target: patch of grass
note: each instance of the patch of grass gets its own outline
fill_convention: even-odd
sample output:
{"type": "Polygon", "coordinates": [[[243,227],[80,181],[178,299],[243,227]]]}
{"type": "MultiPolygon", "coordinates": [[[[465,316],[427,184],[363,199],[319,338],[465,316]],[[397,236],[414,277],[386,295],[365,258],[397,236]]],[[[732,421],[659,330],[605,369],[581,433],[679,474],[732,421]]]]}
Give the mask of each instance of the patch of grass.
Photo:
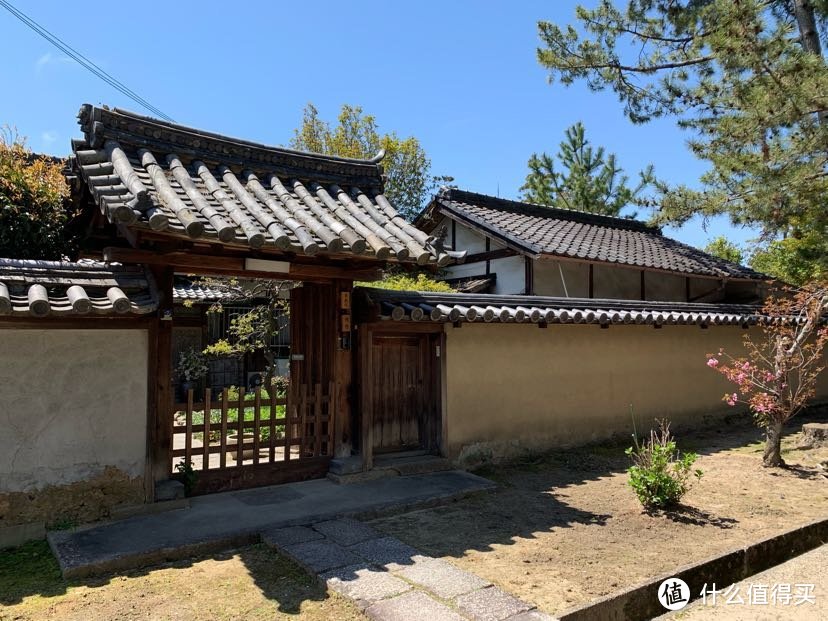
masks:
{"type": "Polygon", "coordinates": [[[47,597],[59,595],[66,592],[67,584],[62,578],[59,566],[46,541],[32,541],[16,548],[0,550],[0,605],[9,605],[19,602],[27,596],[36,595],[47,597]]]}

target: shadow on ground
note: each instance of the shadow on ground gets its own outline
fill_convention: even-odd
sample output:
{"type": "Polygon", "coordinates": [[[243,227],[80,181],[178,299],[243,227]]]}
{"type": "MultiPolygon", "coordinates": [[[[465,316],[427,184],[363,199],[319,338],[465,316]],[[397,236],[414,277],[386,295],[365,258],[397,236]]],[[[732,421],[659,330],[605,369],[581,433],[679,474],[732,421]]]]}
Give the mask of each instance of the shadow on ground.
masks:
{"type": "MultiPolygon", "coordinates": [[[[587,508],[567,503],[568,492],[587,483],[623,473],[630,463],[623,450],[630,444],[629,439],[597,445],[556,451],[508,464],[480,469],[475,473],[495,481],[500,487],[497,491],[468,498],[444,507],[426,510],[441,515],[431,523],[435,527],[429,533],[420,529],[416,538],[417,551],[408,546],[392,551],[398,565],[412,564],[418,551],[434,557],[465,557],[470,550],[491,551],[499,545],[512,546],[517,540],[536,539],[539,533],[591,526],[604,526],[609,520],[629,518],[611,514],[608,504],[599,499],[587,508]]],[[[263,546],[253,546],[229,553],[181,561],[86,581],[67,582],[62,579],[57,565],[44,542],[35,542],[14,550],[0,551],[0,606],[14,606],[33,594],[48,598],[60,598],[73,586],[104,587],[117,579],[129,580],[171,569],[191,568],[203,560],[227,561],[236,554],[258,590],[282,614],[299,615],[305,602],[325,602],[330,597],[319,583],[291,562],[263,546]]],[[[753,426],[749,418],[736,418],[717,427],[695,432],[677,432],[680,449],[706,455],[732,450],[761,454],[762,432],[753,426]]],[[[680,524],[724,530],[733,528],[739,521],[732,516],[721,515],[708,508],[683,505],[662,514],[666,519],[680,524]]],[[[382,531],[410,542],[405,532],[418,524],[417,512],[374,522],[382,531]]],[[[786,431],[786,436],[796,433],[804,422],[824,418],[824,412],[797,417],[786,431]]],[[[777,476],[813,477],[815,472],[807,468],[792,467],[777,476]]],[[[167,592],[172,600],[177,596],[171,587],[167,592]]]]}
{"type": "MultiPolygon", "coordinates": [[[[148,607],[164,618],[166,608],[173,618],[191,621],[224,618],[266,619],[277,613],[314,618],[323,619],[341,615],[330,607],[329,596],[324,587],[295,564],[263,545],[255,545],[227,552],[178,561],[121,573],[81,580],[64,580],[46,542],[36,540],[13,550],[0,551],[0,609],[0,618],[6,618],[3,613],[10,613],[13,619],[73,618],[82,608],[93,618],[144,618],[148,607]],[[303,608],[309,603],[327,603],[328,611],[303,608]],[[32,596],[46,598],[46,602],[25,601],[32,596]],[[188,599],[198,603],[190,608],[183,603],[188,599]],[[93,590],[84,594],[72,593],[84,588],[93,590]]],[[[341,616],[349,617],[347,609],[341,616]]]]}

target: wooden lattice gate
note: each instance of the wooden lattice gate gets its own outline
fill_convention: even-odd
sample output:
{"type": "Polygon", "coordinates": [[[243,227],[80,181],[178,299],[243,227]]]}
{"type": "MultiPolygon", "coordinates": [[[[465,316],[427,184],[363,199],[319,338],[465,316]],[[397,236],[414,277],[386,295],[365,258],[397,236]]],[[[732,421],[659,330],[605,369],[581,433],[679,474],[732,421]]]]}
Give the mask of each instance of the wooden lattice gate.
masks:
{"type": "Polygon", "coordinates": [[[318,383],[310,386],[302,385],[288,395],[269,394],[260,387],[250,394],[242,388],[224,390],[214,395],[209,388],[197,396],[191,388],[186,402],[175,404],[172,424],[171,474],[184,482],[193,495],[322,477],[326,474],[333,451],[334,418],[336,393],[333,383],[324,386],[318,383]]]}

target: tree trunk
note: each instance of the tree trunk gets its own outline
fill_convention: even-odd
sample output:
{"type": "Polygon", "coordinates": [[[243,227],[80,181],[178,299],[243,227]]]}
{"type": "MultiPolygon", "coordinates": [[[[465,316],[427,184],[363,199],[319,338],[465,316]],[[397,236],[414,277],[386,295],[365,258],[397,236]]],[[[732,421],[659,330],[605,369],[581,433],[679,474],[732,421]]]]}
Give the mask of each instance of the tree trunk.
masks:
{"type": "Polygon", "coordinates": [[[772,420],[766,428],[766,442],[763,457],[763,467],[783,467],[785,463],[781,456],[781,443],[783,422],[772,420]]]}
{"type": "MultiPolygon", "coordinates": [[[[794,0],[793,5],[793,11],[800,35],[800,40],[803,48],[807,53],[816,55],[822,57],[821,44],[816,19],[815,12],[811,0],[794,0]]],[[[820,123],[828,123],[828,111],[819,111],[818,116],[820,123]]]]}

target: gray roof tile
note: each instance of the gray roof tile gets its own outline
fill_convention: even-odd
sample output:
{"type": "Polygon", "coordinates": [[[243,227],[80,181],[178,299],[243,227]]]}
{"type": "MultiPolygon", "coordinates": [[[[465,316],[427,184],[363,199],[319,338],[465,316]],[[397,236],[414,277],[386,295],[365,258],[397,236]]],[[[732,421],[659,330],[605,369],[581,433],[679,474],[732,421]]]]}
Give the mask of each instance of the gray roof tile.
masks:
{"type": "Polygon", "coordinates": [[[438,241],[404,220],[384,196],[380,160],[357,160],[272,147],[197,130],[116,109],[99,108],[86,104],[80,109],[79,120],[85,139],[73,141],[73,167],[88,186],[92,197],[108,220],[136,229],[153,230],[155,235],[204,240],[253,249],[270,249],[308,255],[323,254],[444,265],[451,260],[438,241]]]}
{"type": "MultiPolygon", "coordinates": [[[[720,259],[693,247],[663,236],[660,230],[639,221],[528,204],[451,188],[441,190],[431,207],[478,228],[531,255],[545,254],[637,266],[685,274],[694,274],[724,278],[754,279],[765,278],[762,274],[743,266],[720,259]]],[[[434,221],[434,214],[430,211],[426,213],[434,221]]],[[[422,215],[419,223],[426,219],[422,215]]]]}

